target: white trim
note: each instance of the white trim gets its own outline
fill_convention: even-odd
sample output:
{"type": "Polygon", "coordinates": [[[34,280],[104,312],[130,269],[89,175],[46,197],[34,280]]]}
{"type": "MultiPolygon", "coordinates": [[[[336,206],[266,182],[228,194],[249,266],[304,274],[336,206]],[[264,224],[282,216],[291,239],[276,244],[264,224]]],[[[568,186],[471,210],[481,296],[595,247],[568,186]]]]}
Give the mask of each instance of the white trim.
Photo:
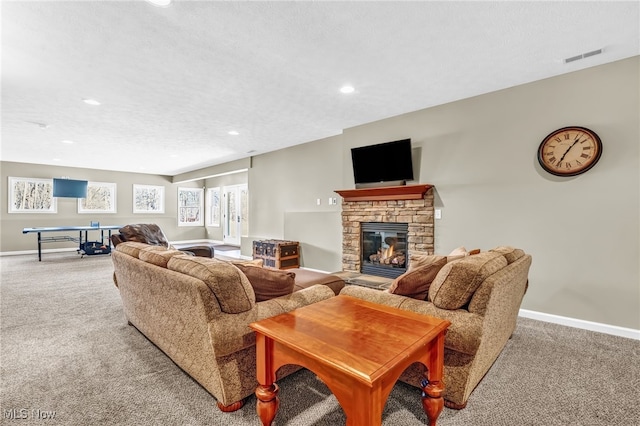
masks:
{"type": "Polygon", "coordinates": [[[182,240],[172,241],[168,242],[172,245],[191,244],[203,243],[204,244],[210,243],[211,244],[223,244],[223,242],[219,240],[203,239],[198,239],[196,240],[182,240]]]}
{"type": "Polygon", "coordinates": [[[329,272],[322,270],[316,269],[305,267],[299,267],[299,269],[307,270],[315,272],[331,274],[331,272],[329,272]]]}
{"type": "Polygon", "coordinates": [[[604,333],[637,340],[640,340],[640,330],[599,323],[583,320],[567,317],[521,309],[519,310],[519,316],[551,323],[592,331],[604,333]]]}
{"type": "Polygon", "coordinates": [[[248,168],[242,168],[244,169],[240,169],[227,172],[220,173],[193,178],[188,179],[179,181],[172,181],[173,184],[177,184],[190,182],[202,180],[217,177],[240,173],[248,171],[248,168]]]}

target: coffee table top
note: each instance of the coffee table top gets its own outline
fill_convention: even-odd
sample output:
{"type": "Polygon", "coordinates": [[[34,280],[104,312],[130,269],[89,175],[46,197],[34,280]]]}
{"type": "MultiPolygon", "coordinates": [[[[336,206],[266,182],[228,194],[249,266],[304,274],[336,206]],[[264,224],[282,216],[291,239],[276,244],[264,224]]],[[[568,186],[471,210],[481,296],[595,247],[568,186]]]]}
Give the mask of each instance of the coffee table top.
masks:
{"type": "Polygon", "coordinates": [[[362,381],[370,383],[384,375],[387,370],[416,352],[425,351],[428,344],[451,325],[449,321],[373,303],[345,295],[340,295],[286,313],[250,324],[252,329],[309,357],[362,381]]]}

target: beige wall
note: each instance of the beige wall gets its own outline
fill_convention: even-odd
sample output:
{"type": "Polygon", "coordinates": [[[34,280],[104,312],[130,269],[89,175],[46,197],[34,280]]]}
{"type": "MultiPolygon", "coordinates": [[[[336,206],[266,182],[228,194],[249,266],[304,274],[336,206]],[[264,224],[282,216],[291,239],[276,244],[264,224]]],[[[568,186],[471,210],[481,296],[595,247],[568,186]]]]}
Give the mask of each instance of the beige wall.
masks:
{"type": "Polygon", "coordinates": [[[340,270],[340,205],[330,206],[327,201],[333,190],[354,188],[350,158],[351,147],[411,137],[413,143],[416,167],[416,182],[436,185],[435,205],[442,210],[442,220],[436,220],[435,232],[436,252],[446,253],[459,246],[486,249],[505,244],[520,247],[533,255],[529,290],[522,305],[525,309],[625,327],[640,329],[639,218],[640,180],[639,57],[588,69],[348,129],[342,135],[255,157],[249,175],[251,239],[268,237],[300,240],[302,246],[303,266],[327,270],[340,270]],[[569,125],[586,126],[600,135],[604,145],[602,158],[592,170],[577,177],[559,178],[542,171],[537,162],[536,153],[541,140],[552,130],[569,125]],[[323,204],[316,206],[316,198],[321,198],[323,204]]]}
{"type": "MultiPolygon", "coordinates": [[[[26,227],[65,226],[88,226],[91,221],[98,221],[104,225],[125,225],[131,223],[158,223],[170,240],[205,239],[205,230],[201,227],[177,227],[177,187],[203,187],[203,180],[172,185],[170,177],[144,174],[115,172],[109,171],[7,162],[1,162],[1,175],[0,246],[0,252],[24,251],[37,249],[37,234],[23,234],[22,229],[26,227]],[[117,210],[116,214],[78,214],[77,209],[77,200],[69,198],[57,198],[57,214],[28,213],[8,214],[8,200],[7,196],[8,178],[10,177],[49,178],[66,176],[72,179],[80,179],[92,181],[116,183],[117,210]],[[133,214],[133,184],[159,185],[165,187],[165,214],[133,214]]],[[[70,247],[70,243],[52,243],[43,245],[43,249],[70,247]]],[[[92,233],[90,236],[98,237],[98,233],[92,233]]]]}

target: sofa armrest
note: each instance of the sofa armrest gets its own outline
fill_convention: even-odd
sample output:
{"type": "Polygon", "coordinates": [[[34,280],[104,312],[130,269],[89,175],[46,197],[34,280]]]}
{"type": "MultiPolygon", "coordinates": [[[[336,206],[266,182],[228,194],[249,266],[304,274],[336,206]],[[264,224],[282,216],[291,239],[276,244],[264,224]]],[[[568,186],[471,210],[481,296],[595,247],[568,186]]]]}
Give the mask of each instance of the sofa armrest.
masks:
{"type": "Polygon", "coordinates": [[[445,347],[455,351],[471,355],[476,353],[480,345],[482,337],[483,317],[469,312],[463,309],[449,310],[436,307],[433,303],[364,287],[352,285],[347,285],[340,294],[348,295],[375,303],[393,307],[450,321],[450,326],[445,337],[445,347]]]}
{"type": "MultiPolygon", "coordinates": [[[[297,291],[285,296],[283,296],[259,303],[256,305],[262,305],[263,303],[272,302],[280,306],[283,312],[288,312],[297,308],[309,305],[329,298],[335,296],[334,291],[329,286],[322,284],[315,284],[310,287],[297,291]]],[[[269,315],[258,318],[260,320],[274,315],[269,315]]]]}
{"type": "Polygon", "coordinates": [[[210,321],[208,327],[212,345],[216,357],[232,354],[255,344],[255,332],[247,326],[253,322],[278,315],[335,296],[334,292],[329,287],[322,285],[315,285],[306,289],[298,291],[288,295],[256,303],[255,307],[248,311],[237,314],[230,314],[222,313],[210,321]]]}

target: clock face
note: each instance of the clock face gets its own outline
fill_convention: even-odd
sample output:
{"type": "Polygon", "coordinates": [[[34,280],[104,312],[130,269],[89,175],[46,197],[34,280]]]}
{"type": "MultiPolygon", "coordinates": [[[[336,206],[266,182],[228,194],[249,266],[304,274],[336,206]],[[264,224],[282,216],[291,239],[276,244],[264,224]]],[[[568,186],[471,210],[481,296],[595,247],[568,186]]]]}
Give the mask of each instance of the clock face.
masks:
{"type": "Polygon", "coordinates": [[[573,126],[575,127],[565,127],[557,130],[548,135],[541,143],[538,152],[538,159],[541,166],[549,173],[559,176],[574,176],[585,172],[595,165],[602,153],[602,142],[596,133],[586,128],[573,126]]]}

